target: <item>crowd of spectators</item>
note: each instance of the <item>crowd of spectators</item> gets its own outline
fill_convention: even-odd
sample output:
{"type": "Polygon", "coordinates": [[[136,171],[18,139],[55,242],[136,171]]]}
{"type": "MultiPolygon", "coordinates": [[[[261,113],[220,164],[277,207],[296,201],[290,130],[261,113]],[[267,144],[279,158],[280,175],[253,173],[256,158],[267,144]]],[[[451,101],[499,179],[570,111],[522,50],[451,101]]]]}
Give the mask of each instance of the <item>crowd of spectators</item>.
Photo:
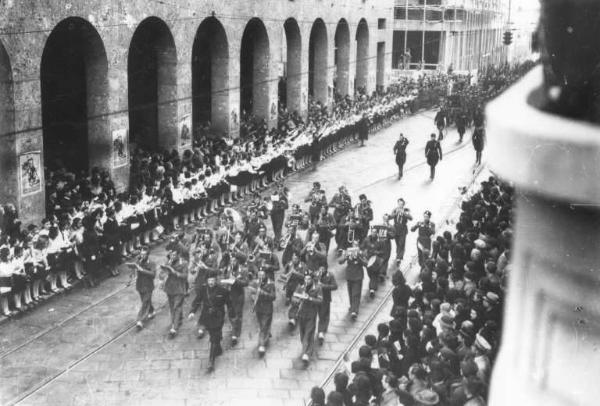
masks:
{"type": "Polygon", "coordinates": [[[312,406],[402,405],[407,406],[435,405],[440,406],[485,406],[491,372],[500,345],[503,307],[508,276],[512,234],[513,187],[492,177],[481,183],[479,190],[464,195],[462,210],[454,231],[445,231],[435,239],[431,253],[421,268],[418,282],[410,287],[402,272],[398,270],[392,277],[394,288],[392,293],[393,303],[390,322],[378,324],[376,333],[365,336],[364,343],[358,350],[357,359],[347,365],[347,372],[338,372],[334,378],[335,389],[327,397],[321,388],[316,387],[311,391],[312,406]]]}
{"type": "MultiPolygon", "coordinates": [[[[130,186],[128,191],[118,193],[108,171],[94,167],[89,173],[69,171],[66,163],[55,162],[45,173],[47,202],[46,217],[40,225],[21,225],[15,206],[5,205],[1,210],[2,224],[0,239],[0,312],[8,316],[29,308],[53,293],[70,288],[75,280],[83,279],[87,286],[95,286],[102,272],[118,273],[116,263],[142,244],[146,244],[195,220],[205,217],[227,203],[264,188],[269,182],[281,179],[287,172],[294,171],[333,153],[356,139],[358,123],[367,121],[372,132],[401,116],[423,107],[433,107],[447,91],[450,77],[442,73],[413,79],[401,79],[383,92],[375,92],[370,96],[360,92],[353,98],[335,96],[335,101],[329,108],[311,99],[306,120],[282,106],[277,127],[268,130],[265,122],[244,114],[240,123],[240,137],[233,139],[210,134],[210,124],[206,123],[194,137],[192,147],[181,154],[177,151],[151,151],[137,146],[130,151],[130,186]]],[[[504,73],[510,79],[517,74],[504,73]]]]}

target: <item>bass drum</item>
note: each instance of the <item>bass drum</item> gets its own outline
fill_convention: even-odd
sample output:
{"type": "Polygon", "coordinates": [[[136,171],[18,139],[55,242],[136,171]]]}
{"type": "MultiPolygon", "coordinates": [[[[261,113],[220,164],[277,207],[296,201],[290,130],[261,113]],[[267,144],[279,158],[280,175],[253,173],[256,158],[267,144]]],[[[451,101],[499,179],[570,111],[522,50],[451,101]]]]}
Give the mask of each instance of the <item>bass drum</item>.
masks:
{"type": "Polygon", "coordinates": [[[371,273],[373,272],[377,272],[381,267],[383,263],[383,259],[376,255],[372,255],[369,259],[367,263],[367,272],[371,273]]]}

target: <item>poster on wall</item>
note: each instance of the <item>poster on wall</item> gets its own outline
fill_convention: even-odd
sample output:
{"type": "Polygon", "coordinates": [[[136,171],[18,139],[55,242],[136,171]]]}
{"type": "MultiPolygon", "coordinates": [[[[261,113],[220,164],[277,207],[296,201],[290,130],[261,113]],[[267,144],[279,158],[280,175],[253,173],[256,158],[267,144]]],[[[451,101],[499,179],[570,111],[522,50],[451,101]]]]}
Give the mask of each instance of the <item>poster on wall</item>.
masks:
{"type": "Polygon", "coordinates": [[[127,165],[128,161],[128,129],[119,129],[112,132],[113,158],[113,169],[116,168],[127,165]]]}
{"type": "Polygon", "coordinates": [[[179,120],[179,124],[178,129],[180,137],[180,148],[191,147],[192,143],[192,135],[191,131],[192,125],[192,119],[191,114],[186,114],[179,120]]]}
{"type": "Polygon", "coordinates": [[[21,195],[22,197],[34,194],[40,192],[42,189],[41,172],[41,155],[39,151],[23,153],[19,157],[19,180],[21,188],[21,195]]]}

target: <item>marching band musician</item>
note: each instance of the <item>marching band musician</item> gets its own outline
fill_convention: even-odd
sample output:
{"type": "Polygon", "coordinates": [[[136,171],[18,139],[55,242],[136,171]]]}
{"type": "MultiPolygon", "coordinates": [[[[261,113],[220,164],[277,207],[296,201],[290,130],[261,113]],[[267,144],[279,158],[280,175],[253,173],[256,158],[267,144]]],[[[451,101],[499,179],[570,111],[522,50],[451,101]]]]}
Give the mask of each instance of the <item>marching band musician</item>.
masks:
{"type": "Polygon", "coordinates": [[[316,231],[312,233],[310,241],[306,244],[300,253],[301,258],[303,258],[306,264],[308,269],[312,272],[317,271],[321,265],[327,264],[327,258],[325,252],[325,245],[319,241],[319,235],[316,231]]]}
{"type": "Polygon", "coordinates": [[[396,261],[398,266],[403,259],[405,251],[406,235],[407,237],[408,230],[407,223],[413,219],[409,209],[405,207],[405,201],[401,197],[397,202],[397,207],[392,211],[391,216],[393,220],[394,236],[396,247],[396,261]]]}
{"type": "Polygon", "coordinates": [[[389,262],[391,255],[392,245],[391,241],[395,239],[394,229],[390,222],[390,218],[388,214],[384,214],[383,219],[383,225],[377,226],[378,230],[378,236],[382,246],[382,254],[383,264],[380,270],[380,280],[384,281],[387,276],[387,273],[389,262]]]}
{"type": "Polygon", "coordinates": [[[281,237],[281,233],[285,217],[285,212],[288,208],[288,200],[287,196],[286,191],[282,183],[278,184],[276,192],[271,196],[271,206],[272,206],[270,211],[275,241],[280,241],[281,237]]]}
{"type": "Polygon", "coordinates": [[[370,223],[373,219],[373,211],[371,207],[371,202],[367,198],[365,194],[360,194],[359,199],[360,201],[354,209],[355,215],[358,218],[361,225],[361,231],[358,235],[359,240],[362,241],[367,235],[369,229],[370,223]]]}
{"type": "Polygon", "coordinates": [[[361,250],[366,253],[366,258],[372,259],[370,258],[376,257],[375,263],[370,266],[367,266],[367,272],[369,279],[369,294],[371,298],[373,298],[377,289],[378,289],[379,277],[381,273],[381,268],[383,264],[383,245],[379,239],[377,228],[372,227],[369,234],[361,244],[361,250]]]}
{"type": "Polygon", "coordinates": [[[259,235],[260,228],[265,227],[264,223],[259,219],[257,209],[249,209],[248,215],[244,221],[244,234],[250,246],[252,241],[259,235]]]}
{"type": "MultiPolygon", "coordinates": [[[[196,275],[194,281],[194,290],[197,297],[203,286],[206,282],[208,274],[212,271],[216,271],[218,266],[218,259],[212,248],[208,248],[207,243],[203,243],[197,246],[191,265],[192,273],[196,275]]],[[[201,319],[199,319],[197,325],[198,328],[197,333],[197,337],[200,339],[204,337],[205,329],[201,319]]]]}
{"type": "Polygon", "coordinates": [[[136,276],[136,289],[140,296],[141,302],[141,306],[137,316],[136,325],[139,331],[144,327],[144,323],[147,319],[151,319],[155,316],[154,308],[152,304],[152,295],[154,288],[154,279],[156,276],[156,272],[157,266],[155,262],[149,260],[149,250],[148,246],[142,246],[140,250],[140,255],[135,263],[129,263],[129,264],[136,276]]]}
{"type": "MultiPolygon", "coordinates": [[[[290,304],[293,294],[298,286],[303,282],[303,279],[307,269],[305,263],[301,261],[299,253],[293,252],[291,261],[284,267],[284,276],[286,279],[284,286],[285,295],[286,299],[285,304],[287,307],[290,304]]],[[[295,320],[289,323],[291,324],[295,324],[295,320]]]]}
{"type": "Polygon", "coordinates": [[[275,273],[280,270],[280,263],[278,257],[270,250],[268,248],[259,251],[256,259],[257,263],[255,275],[259,269],[263,269],[266,273],[269,279],[275,280],[275,273]]]}
{"type": "Polygon", "coordinates": [[[325,333],[327,332],[330,319],[331,295],[332,291],[337,290],[338,286],[334,275],[328,272],[328,265],[321,265],[315,278],[317,283],[322,288],[322,295],[323,299],[319,307],[318,316],[318,338],[320,345],[322,345],[325,337],[325,333]]]}
{"type": "Polygon", "coordinates": [[[193,319],[196,313],[200,308],[200,319],[203,325],[205,325],[210,337],[209,365],[207,373],[214,372],[215,359],[222,354],[223,350],[221,346],[222,332],[225,316],[225,306],[230,307],[231,305],[229,293],[227,289],[217,283],[218,272],[211,270],[208,275],[206,283],[202,285],[192,304],[188,318],[193,319]]]}
{"type": "Polygon", "coordinates": [[[253,310],[256,315],[259,327],[258,344],[258,350],[259,356],[263,356],[266,351],[266,347],[271,336],[271,327],[273,315],[273,303],[276,298],[276,291],[274,282],[268,278],[264,270],[259,270],[256,279],[250,288],[253,295],[253,310]]]}
{"type": "Polygon", "coordinates": [[[364,267],[366,263],[361,253],[358,245],[358,241],[354,241],[351,248],[349,248],[338,262],[340,264],[346,263],[346,268],[345,270],[350,307],[351,319],[356,320],[360,306],[363,278],[364,280],[364,267]]]}
{"type": "Polygon", "coordinates": [[[310,222],[313,223],[317,222],[323,206],[327,206],[327,201],[325,191],[321,189],[321,184],[318,182],[313,182],[313,187],[309,193],[306,199],[305,197],[305,202],[310,202],[309,210],[310,222]]]}
{"type": "Polygon", "coordinates": [[[333,231],[336,227],[336,224],[332,214],[328,212],[328,206],[322,206],[320,214],[315,226],[315,230],[319,233],[319,241],[325,245],[325,256],[329,251],[330,242],[333,235],[333,231]]]}
{"type": "Polygon", "coordinates": [[[338,193],[335,194],[329,204],[330,207],[334,207],[333,217],[334,217],[336,224],[340,224],[342,217],[348,213],[352,209],[351,198],[345,186],[340,186],[338,193]]]}
{"type": "Polygon", "coordinates": [[[288,224],[288,230],[286,234],[281,241],[280,246],[283,250],[281,263],[285,267],[291,260],[294,253],[300,253],[304,246],[304,243],[302,239],[298,237],[296,232],[297,226],[292,224],[288,224]]]}
{"type": "Polygon", "coordinates": [[[274,247],[274,242],[272,238],[267,235],[267,231],[266,226],[262,225],[259,228],[258,233],[251,242],[248,243],[250,250],[256,254],[259,249],[265,251],[263,250],[268,250],[272,251],[274,247]]]}
{"type": "Polygon", "coordinates": [[[321,287],[314,282],[312,273],[308,270],[305,275],[303,284],[297,287],[296,291],[293,296],[293,305],[289,311],[295,313],[294,318],[298,321],[300,337],[302,345],[302,361],[307,365],[313,352],[316,327],[316,319],[319,311],[319,307],[323,300],[321,287]]]}
{"type": "MultiPolygon", "coordinates": [[[[168,253],[168,261],[166,265],[161,265],[162,269],[167,272],[166,280],[164,283],[164,290],[167,295],[171,317],[171,327],[169,333],[169,338],[174,338],[182,322],[183,312],[183,305],[187,289],[188,265],[188,253],[185,251],[173,250],[168,253]]],[[[162,277],[164,278],[164,273],[162,277]]]]}
{"type": "Polygon", "coordinates": [[[426,259],[428,258],[431,251],[431,246],[432,242],[431,238],[435,233],[435,224],[430,221],[432,213],[428,210],[423,213],[423,220],[414,225],[411,229],[412,232],[418,230],[417,244],[418,254],[418,258],[420,266],[423,267],[426,259]]]}
{"type": "Polygon", "coordinates": [[[245,296],[245,288],[249,283],[249,277],[247,267],[241,266],[236,257],[234,255],[225,268],[221,270],[222,277],[221,282],[229,291],[231,306],[228,307],[228,316],[232,327],[231,336],[231,342],[232,346],[237,345],[238,339],[241,335],[244,302],[245,296]]]}
{"type": "Polygon", "coordinates": [[[244,240],[242,232],[238,231],[233,236],[233,242],[229,246],[227,250],[228,252],[228,260],[230,261],[233,257],[237,258],[238,262],[242,263],[246,262],[249,252],[248,244],[244,240]]]}

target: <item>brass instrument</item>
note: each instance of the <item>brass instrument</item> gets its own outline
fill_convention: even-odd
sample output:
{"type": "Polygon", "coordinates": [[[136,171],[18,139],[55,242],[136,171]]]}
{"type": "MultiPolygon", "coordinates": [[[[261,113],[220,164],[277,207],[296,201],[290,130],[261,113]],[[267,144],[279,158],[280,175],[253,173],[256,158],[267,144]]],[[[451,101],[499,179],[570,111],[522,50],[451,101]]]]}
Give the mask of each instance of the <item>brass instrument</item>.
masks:
{"type": "Polygon", "coordinates": [[[256,306],[260,297],[262,291],[262,287],[265,283],[265,279],[258,281],[257,286],[256,296],[253,303],[252,310],[253,314],[255,312],[256,306]]]}
{"type": "Polygon", "coordinates": [[[279,246],[281,249],[285,249],[289,243],[292,237],[292,233],[290,232],[288,232],[285,236],[281,238],[279,246]]]}
{"type": "Polygon", "coordinates": [[[351,244],[355,241],[355,227],[354,227],[351,225],[349,225],[347,237],[347,242],[351,244]]]}

